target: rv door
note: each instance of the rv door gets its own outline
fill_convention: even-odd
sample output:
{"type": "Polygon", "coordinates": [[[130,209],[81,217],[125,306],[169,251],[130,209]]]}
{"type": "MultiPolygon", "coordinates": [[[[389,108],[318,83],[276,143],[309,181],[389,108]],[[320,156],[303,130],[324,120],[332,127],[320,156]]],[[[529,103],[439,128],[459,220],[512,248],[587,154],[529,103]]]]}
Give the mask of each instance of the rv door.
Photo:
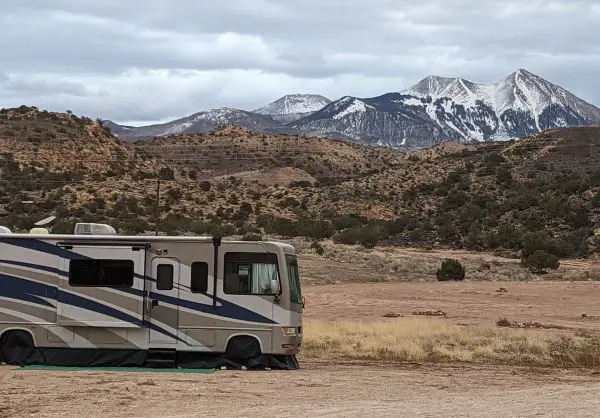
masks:
{"type": "MultiPolygon", "coordinates": [[[[217,301],[222,300],[224,304],[217,303],[216,313],[234,323],[233,327],[239,325],[241,329],[250,325],[260,329],[270,329],[274,322],[274,311],[281,300],[281,275],[277,253],[267,253],[262,245],[253,243],[237,245],[233,251],[229,248],[223,252],[222,286],[217,287],[217,301]]],[[[255,332],[255,335],[260,335],[262,347],[271,347],[272,336],[270,331],[255,332]]]]}
{"type": "Polygon", "coordinates": [[[147,300],[147,312],[149,312],[150,324],[150,343],[169,344],[176,344],[177,342],[179,315],[179,288],[180,264],[178,259],[175,258],[157,257],[152,259],[151,266],[151,276],[149,284],[150,289],[149,296],[147,300]]]}
{"type": "Polygon", "coordinates": [[[145,248],[133,246],[83,245],[64,246],[69,255],[60,259],[61,277],[59,281],[58,304],[58,324],[65,326],[83,326],[137,328],[142,326],[143,314],[143,300],[145,264],[145,248]]]}

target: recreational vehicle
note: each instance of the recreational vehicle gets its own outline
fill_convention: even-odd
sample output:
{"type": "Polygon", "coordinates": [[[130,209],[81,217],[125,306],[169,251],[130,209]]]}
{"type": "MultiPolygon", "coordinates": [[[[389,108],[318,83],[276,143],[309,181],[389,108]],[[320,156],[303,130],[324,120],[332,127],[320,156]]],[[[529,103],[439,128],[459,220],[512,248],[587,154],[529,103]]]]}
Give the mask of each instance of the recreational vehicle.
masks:
{"type": "Polygon", "coordinates": [[[52,234],[35,228],[28,234],[12,233],[6,228],[0,229],[0,361],[12,364],[41,364],[71,366],[121,366],[198,368],[229,367],[296,369],[298,365],[296,358],[302,343],[302,316],[304,301],[301,290],[297,258],[293,246],[277,242],[222,241],[218,238],[177,236],[121,236],[107,224],[77,224],[73,235],[52,234]]]}

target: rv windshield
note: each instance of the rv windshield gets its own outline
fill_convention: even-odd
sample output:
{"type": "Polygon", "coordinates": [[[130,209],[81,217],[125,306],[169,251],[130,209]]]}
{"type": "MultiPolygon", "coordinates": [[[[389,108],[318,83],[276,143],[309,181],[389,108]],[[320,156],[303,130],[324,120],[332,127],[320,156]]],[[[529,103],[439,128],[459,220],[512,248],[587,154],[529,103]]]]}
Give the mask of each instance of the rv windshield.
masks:
{"type": "Polygon", "coordinates": [[[290,299],[292,303],[301,304],[302,302],[301,288],[299,274],[297,259],[295,256],[286,256],[287,261],[288,277],[290,289],[290,299]]]}

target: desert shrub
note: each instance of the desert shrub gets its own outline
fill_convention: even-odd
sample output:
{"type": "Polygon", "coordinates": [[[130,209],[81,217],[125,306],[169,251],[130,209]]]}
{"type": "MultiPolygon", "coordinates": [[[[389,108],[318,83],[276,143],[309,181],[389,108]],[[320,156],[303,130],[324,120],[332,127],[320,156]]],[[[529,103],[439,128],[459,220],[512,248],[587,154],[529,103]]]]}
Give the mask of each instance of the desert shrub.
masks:
{"type": "Polygon", "coordinates": [[[447,259],[442,262],[441,267],[437,270],[436,275],[438,281],[460,281],[464,280],[465,276],[465,269],[463,265],[457,260],[453,259],[447,259]]]}
{"type": "Polygon", "coordinates": [[[407,216],[402,216],[390,221],[386,224],[386,228],[391,235],[398,234],[404,232],[410,223],[411,222],[411,218],[407,216]]]}
{"type": "Polygon", "coordinates": [[[317,241],[311,242],[310,249],[315,251],[318,255],[323,255],[325,250],[324,249],[323,245],[317,241]]]}
{"type": "Polygon", "coordinates": [[[590,250],[587,240],[591,233],[588,229],[583,228],[575,231],[565,233],[560,235],[555,239],[551,253],[558,257],[587,256],[590,250]]]}
{"type": "Polygon", "coordinates": [[[524,234],[522,238],[521,244],[524,258],[528,257],[537,251],[540,250],[551,253],[554,247],[553,238],[545,231],[537,231],[535,232],[529,232],[524,234]]]}
{"type": "Polygon", "coordinates": [[[162,180],[173,180],[174,178],[174,172],[171,168],[167,167],[164,167],[159,170],[158,177],[162,180]]]}
{"type": "Polygon", "coordinates": [[[212,235],[215,237],[219,237],[221,238],[235,234],[236,230],[234,225],[230,224],[224,224],[217,227],[212,231],[212,235]]]}
{"type": "Polygon", "coordinates": [[[253,233],[247,233],[240,239],[243,241],[262,241],[263,238],[261,234],[253,233]]]}
{"type": "Polygon", "coordinates": [[[384,238],[386,234],[384,228],[378,225],[363,225],[365,226],[355,227],[345,230],[333,237],[334,242],[346,244],[350,245],[355,244],[359,244],[367,248],[373,248],[380,240],[384,238]]]}
{"type": "Polygon", "coordinates": [[[289,184],[290,189],[291,188],[307,188],[311,186],[312,185],[311,182],[307,181],[294,181],[289,184]]]}
{"type": "Polygon", "coordinates": [[[506,184],[506,185],[510,184],[513,180],[512,175],[510,171],[507,167],[503,166],[500,166],[496,171],[496,180],[498,184],[506,184]]]}
{"type": "Polygon", "coordinates": [[[296,222],[296,226],[298,235],[308,237],[317,240],[331,237],[335,234],[335,230],[330,222],[323,220],[314,220],[305,218],[301,218],[296,222]]]}
{"type": "Polygon", "coordinates": [[[591,222],[588,210],[585,207],[579,206],[571,208],[572,209],[567,215],[565,219],[568,225],[576,229],[585,227],[590,225],[591,222]]]}
{"type": "Polygon", "coordinates": [[[555,256],[542,250],[536,250],[534,253],[522,259],[521,264],[525,267],[529,268],[530,271],[535,274],[544,274],[549,268],[555,270],[559,268],[560,264],[559,259],[555,256]]]}
{"type": "Polygon", "coordinates": [[[424,229],[420,228],[415,228],[408,233],[408,237],[411,243],[417,243],[422,242],[425,234],[424,229]]]}
{"type": "Polygon", "coordinates": [[[268,221],[262,225],[266,232],[276,234],[285,237],[292,237],[299,236],[298,231],[298,223],[291,220],[280,218],[273,218],[268,221]]]}
{"type": "Polygon", "coordinates": [[[208,181],[201,181],[198,186],[200,190],[207,192],[210,191],[211,187],[211,183],[208,181]]]}
{"type": "Polygon", "coordinates": [[[503,317],[504,318],[500,318],[496,323],[497,326],[502,327],[510,327],[512,324],[507,318],[503,317]]]}
{"type": "Polygon", "coordinates": [[[189,218],[180,214],[172,213],[168,213],[162,221],[159,222],[159,226],[160,230],[165,232],[169,234],[178,234],[184,232],[190,231],[194,222],[189,218]]]}
{"type": "Polygon", "coordinates": [[[237,195],[236,194],[232,194],[228,197],[227,202],[233,205],[238,205],[239,203],[239,199],[237,195]]]}
{"type": "Polygon", "coordinates": [[[114,226],[120,231],[125,234],[137,234],[145,232],[151,230],[151,228],[147,221],[143,219],[138,217],[121,219],[114,221],[115,225],[114,226]]]}
{"type": "Polygon", "coordinates": [[[453,191],[448,195],[441,205],[439,210],[440,214],[446,212],[460,208],[466,204],[469,200],[469,195],[462,191],[453,191]]]}
{"type": "Polygon", "coordinates": [[[179,201],[183,195],[183,193],[180,189],[176,188],[172,188],[174,189],[170,189],[167,191],[167,195],[170,200],[174,202],[179,201]]]}
{"type": "Polygon", "coordinates": [[[295,208],[299,206],[300,206],[300,202],[296,199],[290,196],[287,197],[281,201],[277,202],[277,206],[281,208],[295,208]]]}
{"type": "Polygon", "coordinates": [[[336,218],[332,220],[334,228],[337,230],[341,230],[350,228],[357,227],[363,224],[364,220],[360,217],[356,215],[348,215],[346,216],[341,216],[336,218]]]}

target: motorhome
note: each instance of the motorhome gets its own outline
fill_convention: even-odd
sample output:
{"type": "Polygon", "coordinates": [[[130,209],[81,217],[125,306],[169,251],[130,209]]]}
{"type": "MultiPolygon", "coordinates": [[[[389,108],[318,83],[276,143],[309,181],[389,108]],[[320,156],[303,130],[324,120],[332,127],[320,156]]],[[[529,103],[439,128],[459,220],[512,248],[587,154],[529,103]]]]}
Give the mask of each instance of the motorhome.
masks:
{"type": "Polygon", "coordinates": [[[76,224],[74,234],[52,234],[34,227],[29,234],[13,233],[7,228],[0,229],[0,360],[10,364],[41,364],[71,366],[117,366],[211,368],[216,367],[297,369],[296,357],[302,344],[302,316],[304,301],[301,290],[297,257],[293,246],[278,242],[227,241],[209,237],[167,236],[119,236],[111,226],[100,224],[76,224]]]}

